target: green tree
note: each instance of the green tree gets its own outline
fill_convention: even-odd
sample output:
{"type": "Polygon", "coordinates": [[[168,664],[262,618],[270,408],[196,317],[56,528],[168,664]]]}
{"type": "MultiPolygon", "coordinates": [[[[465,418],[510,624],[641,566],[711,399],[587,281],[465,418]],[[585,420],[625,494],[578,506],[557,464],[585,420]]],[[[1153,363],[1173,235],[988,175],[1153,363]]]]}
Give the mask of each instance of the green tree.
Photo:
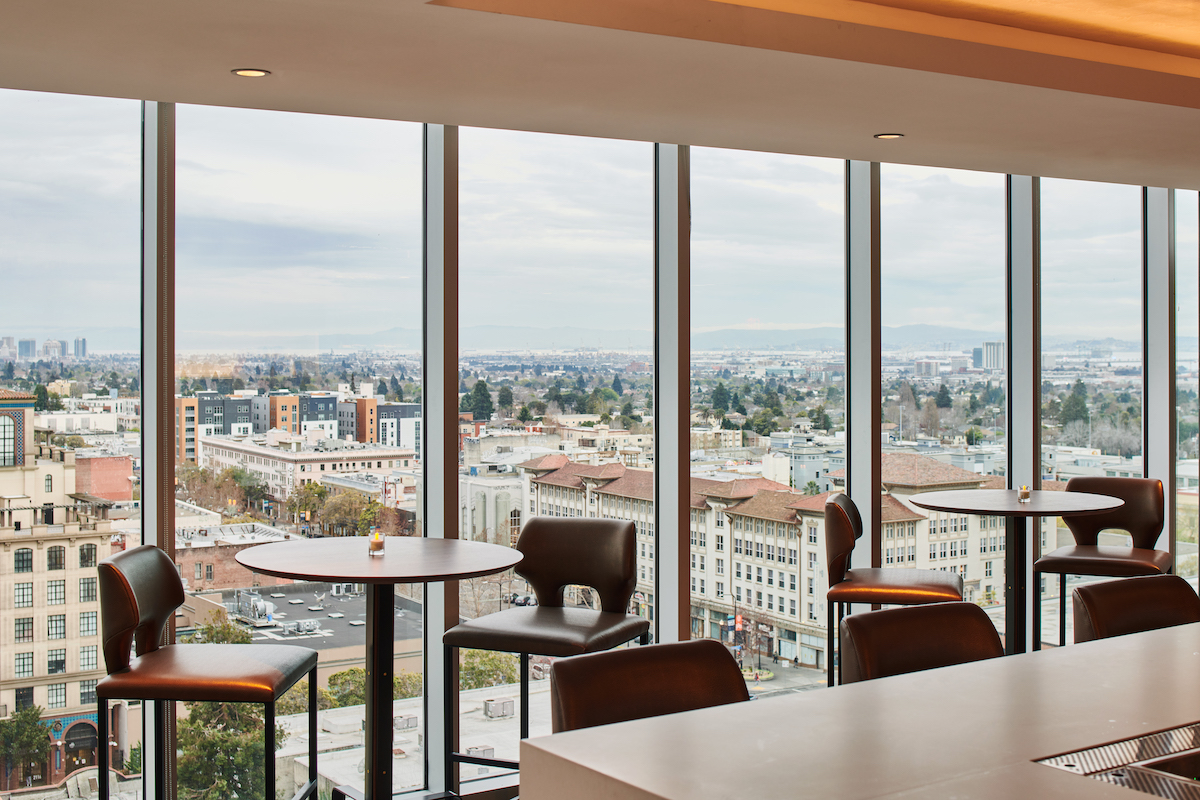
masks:
{"type": "Polygon", "coordinates": [[[730,394],[723,382],[719,382],[712,392],[711,404],[714,409],[726,412],[730,409],[730,394]]]}
{"type": "Polygon", "coordinates": [[[474,650],[464,650],[460,669],[460,685],[463,690],[518,683],[519,679],[518,658],[513,654],[494,651],[474,650]]]}
{"type": "MultiPolygon", "coordinates": [[[[309,681],[305,679],[297,682],[276,702],[276,715],[283,715],[300,714],[308,712],[309,688],[309,681]]],[[[325,710],[333,707],[333,696],[329,690],[318,687],[317,692],[317,710],[325,710]]]]}
{"type": "Polygon", "coordinates": [[[308,520],[316,519],[328,496],[328,489],[320,484],[312,483],[299,486],[289,495],[286,505],[286,509],[291,515],[308,520]]]}
{"type": "Polygon", "coordinates": [[[247,508],[256,508],[264,500],[270,498],[267,487],[257,475],[241,467],[233,467],[228,469],[229,475],[240,490],[247,508]]]}
{"type": "Polygon", "coordinates": [[[619,374],[614,376],[611,386],[612,391],[619,395],[623,394],[623,385],[619,374]]]}
{"type": "Polygon", "coordinates": [[[470,394],[471,400],[471,405],[469,409],[477,420],[489,420],[494,411],[494,405],[486,381],[478,380],[473,387],[470,394]]]}
{"type": "Polygon", "coordinates": [[[1086,387],[1081,380],[1077,380],[1067,398],[1063,400],[1059,413],[1059,424],[1064,428],[1069,424],[1076,421],[1087,423],[1089,419],[1089,414],[1086,403],[1087,393],[1086,387]]]}
{"type": "Polygon", "coordinates": [[[517,419],[523,422],[528,422],[533,419],[533,415],[530,410],[528,405],[522,405],[518,412],[517,419]]]}
{"type": "Polygon", "coordinates": [[[13,713],[7,720],[0,720],[0,755],[4,761],[7,787],[12,788],[15,781],[19,785],[20,779],[27,771],[30,764],[37,764],[46,760],[51,750],[51,744],[47,728],[42,725],[40,721],[42,710],[40,706],[31,706],[13,713]],[[14,775],[14,770],[19,770],[19,774],[14,775]]]}
{"type": "Polygon", "coordinates": [[[49,411],[62,410],[63,406],[59,395],[49,392],[45,386],[39,384],[34,388],[35,402],[35,410],[42,411],[49,411]]]}
{"type": "Polygon", "coordinates": [[[985,439],[985,433],[978,427],[973,426],[967,430],[965,435],[966,443],[972,446],[982,444],[985,439]]]}
{"type": "Polygon", "coordinates": [[[13,380],[15,375],[15,367],[14,362],[10,361],[5,364],[3,375],[4,379],[9,380],[13,380]]]}
{"type": "Polygon", "coordinates": [[[361,536],[370,534],[372,528],[380,526],[383,507],[376,501],[373,498],[368,500],[366,505],[360,513],[358,520],[358,532],[361,536]]]}
{"type": "Polygon", "coordinates": [[[621,415],[625,417],[633,417],[634,413],[633,403],[628,401],[621,407],[621,415]]]}
{"type": "Polygon", "coordinates": [[[514,404],[514,399],[512,391],[510,387],[506,385],[498,389],[497,398],[497,403],[501,409],[511,409],[514,404]]]}
{"type": "Polygon", "coordinates": [[[829,430],[832,425],[830,418],[823,404],[821,404],[808,410],[808,415],[813,427],[819,430],[829,430]]]}
{"type": "Polygon", "coordinates": [[[331,528],[335,529],[335,535],[352,535],[356,533],[361,516],[368,504],[364,496],[356,492],[344,492],[328,499],[324,504],[319,513],[321,523],[326,532],[331,528]]]}
{"type": "MultiPolygon", "coordinates": [[[[366,704],[365,684],[366,676],[364,668],[356,667],[337,673],[329,677],[329,693],[332,697],[333,707],[341,707],[366,704]]],[[[402,671],[393,676],[393,700],[421,696],[423,689],[422,674],[402,671]]]]}
{"type": "Polygon", "coordinates": [[[136,744],[131,746],[128,757],[125,761],[124,768],[125,773],[131,775],[141,774],[143,767],[143,748],[140,741],[136,744]]]}
{"type": "Polygon", "coordinates": [[[581,393],[586,392],[587,388],[587,382],[581,372],[577,377],[575,384],[575,390],[581,393]]]}
{"type": "Polygon", "coordinates": [[[814,480],[809,480],[804,487],[804,494],[812,496],[813,495],[820,494],[820,488],[814,480]]]}
{"type": "MultiPolygon", "coordinates": [[[[182,800],[225,800],[233,797],[246,798],[267,796],[262,765],[264,754],[264,722],[261,705],[252,703],[231,703],[201,702],[188,705],[188,716],[178,727],[179,758],[177,763],[178,797],[182,800]]],[[[250,635],[247,630],[226,620],[200,626],[195,635],[184,640],[214,643],[249,643],[250,635]]],[[[276,745],[281,747],[286,737],[285,731],[276,726],[276,745]]]]}
{"type": "Polygon", "coordinates": [[[947,385],[943,383],[939,389],[935,399],[936,406],[939,408],[951,408],[953,404],[951,396],[947,385]]]}

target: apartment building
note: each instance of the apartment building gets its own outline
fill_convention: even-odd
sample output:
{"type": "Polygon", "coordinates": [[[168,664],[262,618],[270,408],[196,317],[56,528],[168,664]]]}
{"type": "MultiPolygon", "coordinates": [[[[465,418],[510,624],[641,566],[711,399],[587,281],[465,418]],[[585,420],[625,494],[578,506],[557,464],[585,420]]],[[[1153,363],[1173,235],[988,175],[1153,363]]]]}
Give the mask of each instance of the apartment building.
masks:
{"type": "Polygon", "coordinates": [[[200,465],[216,471],[232,467],[240,467],[256,475],[268,488],[268,492],[277,500],[284,501],[297,486],[318,481],[322,474],[413,467],[417,462],[417,454],[412,449],[334,439],[319,438],[314,441],[298,435],[289,435],[279,429],[260,436],[240,437],[220,435],[207,438],[200,457],[200,465]]]}
{"type": "MultiPolygon", "coordinates": [[[[827,576],[824,531],[824,504],[832,492],[810,495],[768,479],[729,476],[725,479],[691,478],[690,573],[692,636],[722,640],[814,667],[824,667],[827,576]]],[[[881,513],[882,558],[884,568],[949,570],[963,577],[965,599],[988,606],[1004,603],[1004,518],[927,512],[912,505],[911,498],[921,492],[992,487],[1003,479],[974,473],[921,454],[884,453],[881,513]]],[[[524,505],[510,507],[504,504],[516,483],[513,478],[486,476],[494,485],[489,492],[479,478],[463,479],[462,528],[471,537],[500,541],[501,505],[513,515],[608,517],[635,521],[638,535],[637,584],[634,602],[638,614],[652,615],[655,565],[653,473],[616,463],[588,465],[556,452],[518,464],[524,505]]],[[[842,492],[844,469],[827,474],[837,493],[842,492]]],[[[867,556],[865,549],[856,556],[861,564],[867,556]]]]}
{"type": "MultiPolygon", "coordinates": [[[[99,614],[96,563],[110,554],[112,531],[106,515],[111,502],[77,492],[75,451],[32,443],[33,395],[0,389],[0,718],[27,706],[40,705],[48,731],[62,744],[43,764],[17,765],[8,776],[8,790],[32,782],[56,781],[77,768],[92,765],[108,745],[97,741],[95,694],[96,681],[104,674],[100,660],[99,614]]],[[[120,737],[114,744],[123,749],[125,745],[120,737]]]]}

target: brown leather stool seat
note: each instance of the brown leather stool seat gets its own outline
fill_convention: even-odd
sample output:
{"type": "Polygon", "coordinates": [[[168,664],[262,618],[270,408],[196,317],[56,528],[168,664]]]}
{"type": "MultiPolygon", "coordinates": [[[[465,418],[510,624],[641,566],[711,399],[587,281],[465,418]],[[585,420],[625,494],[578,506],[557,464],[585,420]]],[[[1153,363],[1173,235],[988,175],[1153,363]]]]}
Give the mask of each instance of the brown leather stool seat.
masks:
{"type": "Polygon", "coordinates": [[[1074,620],[1074,638],[1077,643],[1185,624],[1200,622],[1200,598],[1187,581],[1175,575],[1155,575],[1077,586],[1073,592],[1074,620]]]}
{"type": "Polygon", "coordinates": [[[723,644],[714,640],[695,640],[585,655],[556,662],[551,669],[552,732],[560,732],[750,700],[745,681],[733,657],[723,644]]]}
{"type": "Polygon", "coordinates": [[[851,615],[841,621],[840,636],[842,651],[842,682],[850,683],[1003,656],[1003,645],[992,622],[985,612],[973,603],[953,602],[876,611],[851,615]]]}
{"type": "MultiPolygon", "coordinates": [[[[160,644],[165,626],[185,597],[178,571],[169,557],[160,549],[146,544],[114,555],[98,563],[98,581],[101,606],[103,651],[108,675],[97,683],[99,741],[103,751],[108,737],[108,701],[114,699],[200,701],[262,703],[265,709],[265,787],[275,787],[275,701],[305,675],[309,677],[309,778],[294,798],[315,798],[317,791],[317,653],[313,649],[290,645],[218,644],[160,644]],[[130,650],[136,647],[136,657],[131,659],[130,650]]],[[[99,797],[106,800],[109,793],[109,771],[103,763],[99,771],[99,797]]],[[[165,759],[161,753],[154,759],[158,786],[166,786],[165,759]]],[[[165,722],[164,706],[156,706],[155,725],[161,731],[165,722]]]]}
{"type": "MultiPolygon", "coordinates": [[[[1075,544],[1058,548],[1036,560],[1033,567],[1040,586],[1034,592],[1034,617],[1039,620],[1041,615],[1040,575],[1044,573],[1060,575],[1060,605],[1059,626],[1060,644],[1066,644],[1066,588],[1068,575],[1123,577],[1165,574],[1173,571],[1171,553],[1153,549],[1164,527],[1164,491],[1161,481],[1153,479],[1088,476],[1072,478],[1067,484],[1066,491],[1086,492],[1116,497],[1124,501],[1124,506],[1104,513],[1080,516],[1067,516],[1062,518],[1074,537],[1075,544]],[[1099,533],[1108,529],[1124,530],[1132,536],[1132,546],[1098,545],[1099,533]]],[[[1040,625],[1036,631],[1040,642],[1040,625]]]]}
{"type": "MultiPolygon", "coordinates": [[[[570,656],[607,650],[636,638],[648,643],[649,620],[626,612],[636,584],[636,525],[631,521],[603,519],[534,517],[525,524],[515,547],[525,556],[514,571],[529,583],[537,598],[538,606],[515,607],[459,623],[444,634],[447,691],[445,713],[448,721],[453,713],[455,649],[464,648],[519,653],[520,685],[520,738],[528,738],[529,655],[570,656]],[[600,610],[564,606],[565,588],[574,585],[592,587],[600,598],[600,610]]],[[[453,725],[446,724],[446,786],[454,786],[454,765],[459,762],[516,769],[518,762],[465,755],[454,751],[453,725]]]]}
{"type": "Polygon", "coordinates": [[[830,497],[825,506],[825,530],[828,564],[829,588],[827,592],[827,641],[826,656],[827,686],[835,686],[834,660],[836,623],[834,610],[837,606],[837,620],[841,621],[844,610],[852,604],[913,605],[962,601],[963,586],[961,577],[955,573],[936,570],[863,568],[849,569],[850,558],[855,543],[863,532],[861,516],[854,502],[845,494],[830,497]]]}

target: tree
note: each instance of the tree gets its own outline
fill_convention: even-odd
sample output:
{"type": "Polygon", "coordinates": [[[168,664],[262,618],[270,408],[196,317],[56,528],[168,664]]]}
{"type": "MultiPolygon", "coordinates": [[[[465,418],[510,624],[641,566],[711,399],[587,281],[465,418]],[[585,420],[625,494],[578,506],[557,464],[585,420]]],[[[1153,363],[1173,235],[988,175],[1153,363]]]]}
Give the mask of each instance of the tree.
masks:
{"type": "Polygon", "coordinates": [[[575,384],[575,390],[581,393],[587,391],[587,383],[581,371],[578,375],[575,384]]]}
{"type": "Polygon", "coordinates": [[[632,417],[634,414],[634,409],[632,403],[628,401],[621,407],[621,415],[625,417],[632,417]]]}
{"type": "Polygon", "coordinates": [[[951,396],[947,385],[944,382],[940,387],[935,399],[936,406],[941,409],[946,409],[951,408],[953,404],[951,396]]]}
{"type": "MultiPolygon", "coordinates": [[[[329,691],[334,707],[341,707],[366,704],[366,674],[364,668],[356,667],[332,675],[329,679],[329,691]]],[[[393,676],[393,700],[421,696],[423,685],[421,673],[416,673],[401,671],[393,676]]]]}
{"type": "Polygon", "coordinates": [[[48,392],[47,388],[43,385],[38,384],[34,389],[35,399],[35,410],[42,411],[47,411],[62,410],[63,406],[60,397],[56,394],[48,392]]]}
{"type": "Polygon", "coordinates": [[[714,409],[726,412],[730,409],[730,394],[723,382],[719,382],[712,392],[711,404],[714,409]]]}
{"type": "Polygon", "coordinates": [[[523,422],[528,422],[532,420],[533,416],[528,405],[522,405],[518,412],[517,419],[523,422]]]}
{"type": "Polygon", "coordinates": [[[812,496],[815,495],[820,494],[820,486],[813,480],[809,480],[804,487],[804,494],[812,496]]]}
{"type": "Polygon", "coordinates": [[[1064,429],[1071,423],[1076,421],[1086,423],[1090,420],[1086,402],[1087,394],[1086,387],[1081,380],[1077,380],[1067,398],[1063,400],[1059,414],[1059,423],[1064,429]]]}
{"type": "Polygon", "coordinates": [[[288,513],[306,520],[310,520],[317,517],[328,496],[328,489],[320,484],[313,483],[300,485],[289,495],[286,505],[288,513]]]}
{"type": "Polygon", "coordinates": [[[985,436],[984,432],[978,427],[973,426],[966,431],[966,443],[971,446],[982,444],[984,442],[985,436]]]}
{"type": "MultiPolygon", "coordinates": [[[[276,715],[283,715],[300,714],[308,712],[309,688],[309,680],[303,679],[294,684],[276,703],[276,715]]],[[[317,692],[317,710],[325,710],[333,707],[333,696],[329,690],[318,687],[317,692]]]]}
{"type": "Polygon", "coordinates": [[[497,394],[497,403],[501,409],[511,409],[514,404],[514,399],[512,391],[510,387],[506,385],[501,387],[497,394]]]}
{"type": "Polygon", "coordinates": [[[15,367],[13,362],[10,361],[5,364],[3,375],[4,379],[9,380],[13,380],[15,375],[15,367]]]}
{"type": "MultiPolygon", "coordinates": [[[[261,705],[254,703],[232,703],[200,702],[189,704],[189,715],[178,727],[179,758],[177,763],[178,797],[182,800],[225,800],[232,797],[246,798],[267,796],[262,765],[264,754],[264,722],[261,705]]],[[[226,643],[249,643],[250,633],[227,619],[214,623],[200,626],[195,635],[184,640],[226,643]]],[[[276,726],[276,746],[282,746],[287,734],[276,726]]]]}
{"type": "Polygon", "coordinates": [[[41,706],[31,706],[13,713],[8,720],[0,720],[0,756],[4,758],[6,779],[9,788],[14,788],[14,781],[19,784],[21,778],[28,773],[29,765],[44,762],[48,757],[51,747],[48,731],[40,722],[42,711],[41,706]],[[20,775],[14,775],[14,771],[19,769],[20,775]]]}
{"type": "Polygon", "coordinates": [[[370,533],[372,528],[380,527],[383,506],[373,499],[368,499],[368,502],[359,515],[358,522],[358,531],[360,535],[366,535],[370,533]]]}
{"type": "Polygon", "coordinates": [[[143,767],[143,748],[141,742],[130,747],[129,755],[124,764],[124,773],[131,775],[141,774],[143,767]]]}
{"type": "Polygon", "coordinates": [[[614,376],[611,386],[612,391],[619,395],[623,394],[623,385],[619,374],[614,376]]]}
{"type": "Polygon", "coordinates": [[[228,470],[230,476],[241,492],[247,508],[254,508],[270,496],[267,487],[257,475],[241,467],[233,467],[228,470]]]}
{"type": "Polygon", "coordinates": [[[322,526],[328,533],[328,528],[337,528],[335,535],[354,535],[357,530],[360,518],[368,504],[367,499],[362,495],[356,492],[345,492],[328,499],[320,510],[319,514],[322,526]]]}
{"type": "Polygon", "coordinates": [[[819,430],[829,430],[832,426],[831,420],[825,408],[824,403],[808,410],[808,415],[813,427],[819,430]]]}
{"type": "Polygon", "coordinates": [[[478,380],[473,387],[470,394],[471,400],[471,405],[469,409],[477,420],[489,420],[494,412],[494,405],[486,381],[478,380]]]}
{"type": "Polygon", "coordinates": [[[519,679],[518,660],[514,654],[494,651],[474,650],[465,650],[460,668],[460,685],[463,690],[480,688],[517,683],[519,679]]]}

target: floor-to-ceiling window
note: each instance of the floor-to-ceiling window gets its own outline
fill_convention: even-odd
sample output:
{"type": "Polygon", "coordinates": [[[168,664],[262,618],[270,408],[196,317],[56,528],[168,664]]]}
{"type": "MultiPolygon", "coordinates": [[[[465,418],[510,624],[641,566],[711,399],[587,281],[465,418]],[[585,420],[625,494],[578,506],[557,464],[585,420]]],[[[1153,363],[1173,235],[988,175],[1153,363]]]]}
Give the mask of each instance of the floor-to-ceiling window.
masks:
{"type": "Polygon", "coordinates": [[[1176,234],[1175,277],[1176,333],[1176,573],[1195,580],[1197,572],[1198,497],[1200,493],[1200,471],[1198,467],[1197,433],[1200,429],[1200,407],[1198,403],[1198,335],[1200,328],[1200,238],[1200,211],[1197,192],[1175,191],[1176,210],[1175,229],[1176,234]]]}
{"type": "MultiPolygon", "coordinates": [[[[1042,455],[1043,489],[1062,489],[1073,476],[1096,475],[1142,477],[1142,190],[1135,186],[1052,179],[1041,180],[1041,221],[1042,455]]],[[[1049,574],[1043,579],[1043,642],[1058,642],[1059,579],[1049,574]]],[[[1074,541],[1061,518],[1043,521],[1039,542],[1035,542],[1037,555],[1074,541]]],[[[1102,533],[1102,544],[1129,540],[1119,533],[1102,533]]],[[[1071,641],[1071,614],[1067,613],[1067,642],[1071,641]]]]}
{"type": "MultiPolygon", "coordinates": [[[[365,596],[355,584],[301,583],[250,574],[233,562],[234,547],[213,547],[219,541],[251,545],[296,536],[421,535],[422,458],[421,127],[417,124],[181,105],[177,113],[177,203],[175,460],[180,502],[176,511],[177,563],[190,591],[211,593],[232,608],[243,640],[300,643],[320,651],[319,704],[326,708],[319,763],[323,785],[362,785],[365,596]]],[[[424,786],[421,587],[396,587],[394,789],[424,786]]],[[[261,717],[241,714],[238,749],[223,747],[220,762],[205,758],[211,709],[196,705],[179,723],[179,785],[197,793],[218,780],[238,781],[253,796],[261,750],[261,717]]],[[[283,737],[276,757],[281,793],[294,792],[292,761],[307,764],[304,682],[281,702],[283,737]]]]}
{"type": "Polygon", "coordinates": [[[933,569],[960,575],[965,599],[985,607],[1000,631],[1005,629],[1005,525],[1001,517],[930,511],[913,506],[911,498],[925,492],[955,489],[1005,488],[1008,436],[1029,434],[1012,430],[1006,418],[1005,176],[996,174],[885,164],[881,170],[881,304],[883,449],[881,473],[885,492],[880,525],[882,567],[933,569]]]}
{"type": "Polygon", "coordinates": [[[726,641],[741,662],[753,693],[768,697],[809,688],[824,683],[826,585],[823,505],[830,489],[840,490],[845,467],[844,161],[706,148],[691,149],[692,246],[691,474],[691,636],[726,641]]]}
{"type": "MultiPolygon", "coordinates": [[[[655,554],[653,388],[653,152],[650,144],[468,128],[460,130],[459,410],[461,473],[458,489],[460,538],[511,546],[530,517],[604,517],[635,521],[637,530],[637,584],[630,611],[653,618],[655,607],[655,554]]],[[[517,657],[509,653],[461,652],[460,752],[478,756],[515,759],[518,748],[517,657]]],[[[460,583],[460,616],[470,618],[535,601],[529,586],[511,572],[460,583]]],[[[534,656],[531,666],[531,735],[549,733],[549,660],[534,656]]],[[[572,587],[566,603],[599,609],[598,598],[591,588],[572,587]]],[[[495,772],[495,768],[462,765],[463,780],[495,772]]]]}
{"type": "Polygon", "coordinates": [[[114,768],[133,775],[141,771],[139,727],[124,705],[113,710],[113,739],[99,742],[95,725],[96,681],[103,676],[96,563],[114,550],[139,544],[140,372],[140,104],[135,101],[0,90],[0,548],[0,716],[10,723],[8,743],[24,742],[8,752],[0,778],[0,791],[62,783],[73,773],[109,758],[114,768]]]}

